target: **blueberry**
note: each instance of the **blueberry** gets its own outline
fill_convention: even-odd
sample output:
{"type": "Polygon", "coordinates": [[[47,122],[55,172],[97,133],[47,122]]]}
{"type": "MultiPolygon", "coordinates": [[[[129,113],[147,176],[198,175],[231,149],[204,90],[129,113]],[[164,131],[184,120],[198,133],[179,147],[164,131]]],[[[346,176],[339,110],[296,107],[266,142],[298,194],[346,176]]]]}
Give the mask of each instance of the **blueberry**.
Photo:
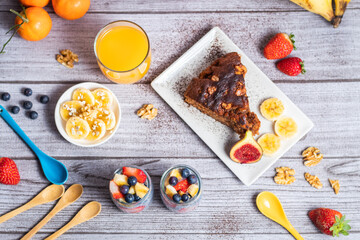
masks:
{"type": "Polygon", "coordinates": [[[134,195],[132,194],[126,194],[125,197],[125,201],[128,203],[132,203],[134,200],[134,195]]]}
{"type": "Polygon", "coordinates": [[[181,200],[184,202],[187,202],[189,199],[189,195],[188,194],[184,194],[181,196],[181,200]]]}
{"type": "Polygon", "coordinates": [[[120,192],[125,195],[126,194],[128,194],[129,190],[129,186],[125,185],[124,185],[120,187],[120,192]]]}
{"type": "Polygon", "coordinates": [[[181,196],[179,194],[175,194],[174,196],[173,194],[173,201],[177,203],[179,203],[181,200],[181,196]]]}
{"type": "Polygon", "coordinates": [[[142,199],[138,196],[139,195],[134,194],[134,199],[136,202],[142,199]]]}
{"type": "Polygon", "coordinates": [[[178,181],[177,177],[173,176],[169,178],[169,184],[173,186],[175,186],[178,182],[178,181]]]}
{"type": "Polygon", "coordinates": [[[18,114],[20,110],[21,109],[17,106],[13,106],[12,108],[11,106],[11,112],[14,114],[18,114]]]}
{"type": "Polygon", "coordinates": [[[189,175],[187,178],[188,182],[191,184],[195,184],[197,181],[197,177],[196,176],[192,174],[193,175],[189,175]]]}
{"type": "Polygon", "coordinates": [[[8,92],[4,92],[1,96],[1,98],[3,101],[7,101],[10,100],[11,96],[8,92]]]}
{"type": "Polygon", "coordinates": [[[186,168],[184,168],[181,173],[181,174],[183,178],[187,178],[190,174],[190,170],[186,168]]]}
{"type": "Polygon", "coordinates": [[[133,176],[130,176],[128,179],[128,184],[131,186],[135,186],[137,182],[137,178],[133,176]]]}
{"type": "Polygon", "coordinates": [[[38,115],[39,114],[35,111],[30,111],[29,116],[30,118],[34,120],[37,119],[38,115]]]}
{"type": "Polygon", "coordinates": [[[26,109],[31,109],[33,105],[31,101],[24,101],[23,103],[23,107],[26,109]]]}
{"type": "Polygon", "coordinates": [[[32,89],[28,88],[25,88],[24,91],[24,95],[27,96],[31,96],[32,94],[32,89]]]}
{"type": "Polygon", "coordinates": [[[40,102],[44,104],[47,104],[49,101],[50,100],[48,96],[46,95],[42,95],[40,98],[40,102]]]}

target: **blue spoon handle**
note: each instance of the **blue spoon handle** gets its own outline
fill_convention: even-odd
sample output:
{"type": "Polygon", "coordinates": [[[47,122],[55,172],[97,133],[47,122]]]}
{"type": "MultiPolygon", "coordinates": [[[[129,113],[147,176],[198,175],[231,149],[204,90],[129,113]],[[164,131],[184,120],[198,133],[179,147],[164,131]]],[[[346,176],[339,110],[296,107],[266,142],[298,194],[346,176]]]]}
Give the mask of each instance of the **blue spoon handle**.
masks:
{"type": "Polygon", "coordinates": [[[1,105],[0,106],[0,115],[9,126],[17,133],[30,148],[37,156],[41,151],[30,139],[24,132],[10,115],[6,109],[1,105]]]}

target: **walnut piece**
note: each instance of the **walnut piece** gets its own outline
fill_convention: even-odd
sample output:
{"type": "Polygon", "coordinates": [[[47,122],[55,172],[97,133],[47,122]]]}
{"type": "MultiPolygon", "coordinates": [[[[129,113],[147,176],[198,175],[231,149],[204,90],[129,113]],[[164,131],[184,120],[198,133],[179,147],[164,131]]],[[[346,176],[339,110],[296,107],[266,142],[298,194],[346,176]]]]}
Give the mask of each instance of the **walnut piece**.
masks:
{"type": "Polygon", "coordinates": [[[210,95],[211,95],[218,89],[214,86],[212,86],[207,89],[207,90],[210,95]]]}
{"type": "Polygon", "coordinates": [[[339,183],[339,180],[333,180],[329,179],[329,181],[331,185],[331,186],[333,189],[336,195],[337,194],[339,193],[340,186],[339,183]]]}
{"type": "Polygon", "coordinates": [[[214,74],[211,78],[212,81],[217,81],[215,82],[219,81],[219,77],[215,75],[214,74]]]}
{"type": "Polygon", "coordinates": [[[230,103],[222,103],[221,105],[224,109],[229,110],[232,106],[232,104],[230,103]]]}
{"type": "Polygon", "coordinates": [[[78,62],[79,61],[78,56],[77,54],[74,54],[71,50],[67,49],[63,50],[62,50],[59,52],[61,53],[56,55],[56,60],[60,63],[66,67],[71,68],[75,67],[74,66],[74,62],[78,62]]]}
{"type": "Polygon", "coordinates": [[[284,185],[288,185],[292,183],[296,180],[294,176],[292,175],[295,175],[295,170],[288,167],[280,167],[276,168],[276,174],[274,178],[275,183],[284,185]]]}
{"type": "Polygon", "coordinates": [[[155,107],[151,104],[144,104],[142,108],[141,108],[137,111],[137,115],[143,119],[147,119],[150,120],[154,119],[157,115],[158,111],[158,109],[154,108],[155,107]]]}
{"type": "Polygon", "coordinates": [[[235,66],[235,74],[238,75],[246,74],[247,70],[247,68],[243,65],[239,65],[241,66],[235,66]]]}
{"type": "Polygon", "coordinates": [[[310,167],[310,166],[314,166],[318,164],[323,158],[323,154],[321,154],[319,149],[315,147],[310,147],[308,148],[302,152],[303,159],[304,161],[304,165],[310,167]]]}
{"type": "Polygon", "coordinates": [[[305,178],[308,183],[313,187],[319,189],[320,189],[324,186],[323,185],[320,180],[316,175],[312,175],[308,173],[305,173],[305,178]]]}

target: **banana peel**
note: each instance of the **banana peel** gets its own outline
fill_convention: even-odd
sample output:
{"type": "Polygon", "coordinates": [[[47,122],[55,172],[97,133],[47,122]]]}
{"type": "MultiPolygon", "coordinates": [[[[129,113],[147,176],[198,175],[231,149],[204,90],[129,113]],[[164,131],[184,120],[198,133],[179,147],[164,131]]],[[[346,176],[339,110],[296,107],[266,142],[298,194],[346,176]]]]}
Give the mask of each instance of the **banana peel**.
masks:
{"type": "Polygon", "coordinates": [[[351,0],[334,0],[335,4],[335,17],[332,22],[334,28],[337,28],[341,22],[343,16],[345,12],[346,8],[348,4],[351,0]]]}
{"type": "Polygon", "coordinates": [[[334,28],[338,27],[344,14],[346,8],[348,4],[351,0],[334,0],[335,4],[335,13],[332,4],[332,0],[289,0],[292,2],[313,13],[320,15],[333,24],[334,28]]]}

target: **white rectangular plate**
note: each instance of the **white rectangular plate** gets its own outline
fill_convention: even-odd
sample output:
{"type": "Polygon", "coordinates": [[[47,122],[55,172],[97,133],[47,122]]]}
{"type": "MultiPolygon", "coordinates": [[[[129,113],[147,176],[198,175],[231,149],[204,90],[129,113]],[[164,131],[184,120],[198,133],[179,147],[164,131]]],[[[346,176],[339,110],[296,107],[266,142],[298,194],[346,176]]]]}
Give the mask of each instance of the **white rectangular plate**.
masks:
{"type": "Polygon", "coordinates": [[[217,26],[210,31],[168,68],[154,80],[151,84],[154,89],[213,151],[233,172],[244,184],[249,186],[258,178],[310,130],[313,126],[312,122],[279,88],[246,56],[217,26]],[[290,116],[298,123],[298,133],[290,139],[282,140],[280,149],[275,155],[269,156],[264,156],[259,162],[251,164],[241,164],[233,162],[229,156],[230,149],[239,139],[238,135],[231,129],[201,112],[195,108],[184,102],[183,94],[191,80],[195,77],[215,60],[229,52],[238,52],[241,56],[242,63],[246,66],[247,70],[245,77],[245,82],[251,110],[256,113],[261,122],[260,135],[268,132],[273,133],[273,122],[269,121],[262,117],[259,111],[259,106],[263,100],[272,97],[279,98],[283,103],[285,107],[284,115],[290,116]]]}

